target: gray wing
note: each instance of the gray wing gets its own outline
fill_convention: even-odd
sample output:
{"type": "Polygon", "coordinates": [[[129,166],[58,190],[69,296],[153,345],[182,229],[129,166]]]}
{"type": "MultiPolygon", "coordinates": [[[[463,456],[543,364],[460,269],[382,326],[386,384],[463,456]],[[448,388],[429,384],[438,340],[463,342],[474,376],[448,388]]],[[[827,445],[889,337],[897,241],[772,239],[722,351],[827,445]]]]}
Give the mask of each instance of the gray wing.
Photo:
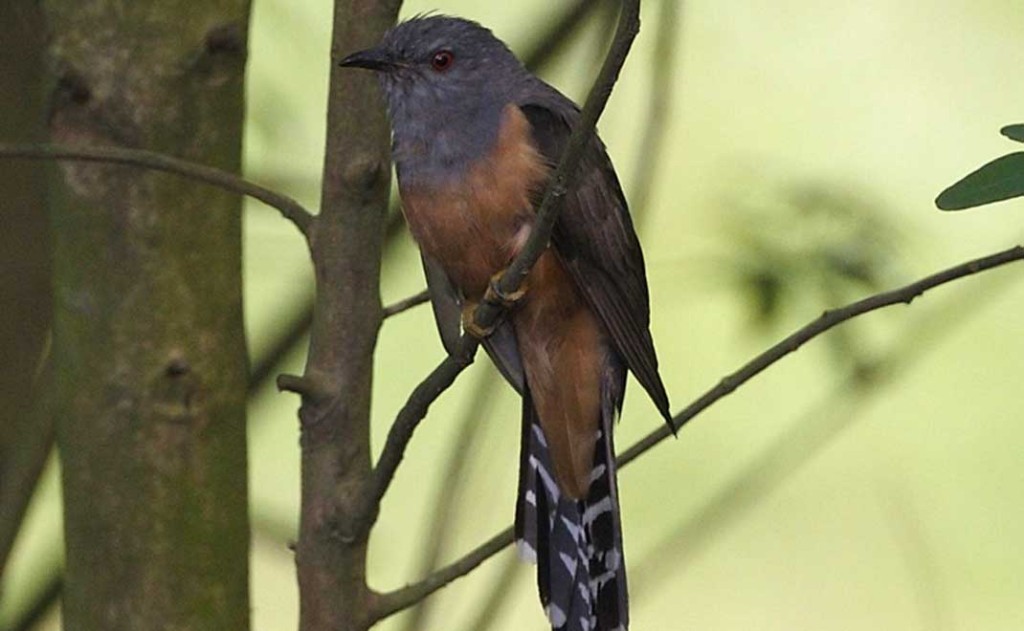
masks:
{"type": "Polygon", "coordinates": [[[439,263],[425,255],[421,255],[424,271],[436,324],[443,346],[449,355],[454,353],[461,334],[461,302],[459,292],[450,281],[446,273],[439,263]]]}
{"type": "MultiPolygon", "coordinates": [[[[460,293],[451,282],[441,265],[424,254],[422,260],[436,323],[444,347],[448,354],[454,354],[461,334],[462,301],[460,293]]],[[[522,394],[524,390],[524,374],[513,327],[506,321],[502,321],[491,335],[483,341],[482,345],[502,375],[518,393],[522,394]]]]}
{"type": "MultiPolygon", "coordinates": [[[[581,161],[578,174],[553,231],[552,244],[588,303],[608,330],[616,349],[648,394],[666,421],[671,419],[667,394],[658,371],[658,361],[649,329],[649,296],[643,256],[619,182],[601,141],[595,136],[581,161]]],[[[539,82],[531,86],[519,104],[531,124],[535,141],[540,151],[552,164],[557,163],[579,118],[579,111],[571,101],[549,86],[539,82]]]]}

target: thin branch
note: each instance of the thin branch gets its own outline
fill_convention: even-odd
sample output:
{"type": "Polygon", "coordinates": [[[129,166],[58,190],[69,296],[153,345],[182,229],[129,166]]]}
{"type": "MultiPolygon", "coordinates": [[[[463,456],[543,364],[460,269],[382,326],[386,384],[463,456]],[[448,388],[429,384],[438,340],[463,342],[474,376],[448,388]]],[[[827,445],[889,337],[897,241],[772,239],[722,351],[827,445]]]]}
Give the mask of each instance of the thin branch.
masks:
{"type": "MultiPolygon", "coordinates": [[[[571,190],[578,166],[586,149],[592,141],[596,124],[606,105],[630,49],[639,29],[639,0],[623,0],[616,33],[601,70],[589,93],[579,119],[537,211],[537,217],[528,240],[519,254],[498,281],[497,286],[502,293],[509,295],[518,290],[529,271],[546,248],[565,195],[571,190]]],[[[493,323],[503,308],[499,303],[483,302],[476,311],[475,324],[485,329],[493,323]]]]}
{"type": "Polygon", "coordinates": [[[397,301],[383,308],[382,315],[384,319],[397,315],[403,312],[430,301],[430,295],[428,290],[424,289],[416,294],[397,301]]]}
{"type": "MultiPolygon", "coordinates": [[[[501,294],[510,295],[517,291],[532,267],[546,248],[565,196],[571,188],[584,151],[592,139],[597,121],[604,109],[639,27],[639,0],[624,0],[615,37],[601,70],[588,96],[578,123],[571,136],[537,211],[537,218],[527,242],[496,284],[501,294]]],[[[391,427],[378,464],[368,485],[358,526],[360,531],[368,529],[375,519],[382,499],[391,483],[413,433],[431,405],[472,362],[480,341],[464,334],[458,343],[456,353],[444,360],[413,392],[391,427]]],[[[487,330],[497,323],[505,308],[499,301],[483,300],[475,310],[474,322],[482,330],[487,330]]]]}
{"type": "Polygon", "coordinates": [[[734,373],[726,377],[674,417],[671,426],[662,426],[648,435],[619,456],[620,467],[626,465],[681,428],[688,422],[718,400],[730,394],[741,385],[784,357],[794,352],[809,340],[850,319],[869,312],[897,304],[909,304],[917,297],[929,290],[946,283],[1009,263],[1024,259],[1024,247],[1018,245],[998,253],[966,262],[921,279],[903,287],[871,296],[838,309],[827,311],[819,317],[756,357],[734,373]]]}
{"type": "Polygon", "coordinates": [[[295,200],[223,170],[183,160],[152,151],[114,147],[76,147],[42,144],[20,144],[0,143],[0,158],[40,159],[97,162],[121,164],[171,173],[212,185],[225,190],[254,198],[278,210],[284,218],[292,222],[303,235],[308,238],[314,216],[295,200]]]}
{"type": "Polygon", "coordinates": [[[415,388],[398,414],[389,431],[383,451],[370,479],[357,529],[362,532],[369,528],[375,520],[379,506],[404,456],[405,450],[418,424],[426,415],[430,407],[437,399],[474,360],[479,341],[471,336],[463,335],[458,341],[456,352],[448,356],[415,388]]]}
{"type": "MultiPolygon", "coordinates": [[[[1016,246],[998,253],[963,263],[926,277],[901,288],[877,294],[825,313],[753,359],[692,403],[673,418],[671,428],[663,425],[620,455],[618,459],[620,467],[625,466],[649,450],[719,400],[813,338],[846,321],[869,312],[897,304],[909,304],[918,296],[938,286],[981,272],[1024,259],[1024,247],[1016,246]]],[[[510,527],[450,565],[432,574],[422,581],[377,597],[372,619],[377,620],[407,608],[458,578],[462,577],[513,542],[513,532],[510,527]]]]}
{"type": "Polygon", "coordinates": [[[457,579],[467,574],[512,543],[514,534],[513,528],[509,527],[457,561],[433,573],[423,580],[419,582],[386,594],[379,595],[373,605],[369,618],[375,622],[390,616],[405,609],[423,599],[457,579]]]}
{"type": "MultiPolygon", "coordinates": [[[[483,429],[490,425],[480,421],[488,412],[498,386],[502,385],[502,380],[496,370],[488,370],[482,374],[474,389],[472,397],[463,410],[451,446],[451,452],[445,468],[439,477],[442,481],[431,504],[431,512],[434,518],[427,535],[414,574],[418,576],[426,575],[438,568],[438,560],[455,530],[451,523],[456,517],[456,502],[469,477],[464,474],[469,461],[465,454],[471,453],[483,429]]],[[[429,600],[423,600],[407,616],[402,628],[406,631],[415,631],[424,627],[424,622],[429,616],[429,600]]]]}
{"type": "Polygon", "coordinates": [[[767,497],[856,421],[856,415],[868,407],[869,397],[876,396],[926,357],[938,345],[934,343],[1004,293],[1011,279],[990,276],[985,283],[976,283],[970,291],[965,291],[929,313],[908,324],[894,346],[886,350],[884,356],[870,360],[850,370],[819,403],[815,405],[758,456],[734,476],[707,502],[653,549],[654,553],[639,562],[633,573],[638,597],[650,596],[651,589],[643,586],[661,586],[666,573],[683,565],[714,537],[722,533],[757,501],[767,497]]]}
{"type": "Polygon", "coordinates": [[[275,370],[282,360],[293,351],[300,341],[308,335],[312,320],[312,308],[308,302],[304,302],[300,311],[293,313],[286,324],[279,329],[278,333],[271,343],[269,350],[260,357],[254,360],[248,379],[248,396],[252,397],[259,390],[274,376],[275,370]]]}

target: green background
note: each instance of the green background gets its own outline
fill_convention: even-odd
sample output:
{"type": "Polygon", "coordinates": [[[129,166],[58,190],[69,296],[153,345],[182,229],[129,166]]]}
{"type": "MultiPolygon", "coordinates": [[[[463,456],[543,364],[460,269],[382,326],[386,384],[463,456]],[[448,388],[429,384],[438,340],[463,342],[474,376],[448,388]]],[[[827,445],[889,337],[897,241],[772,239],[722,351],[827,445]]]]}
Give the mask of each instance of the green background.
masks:
{"type": "MultiPolygon", "coordinates": [[[[639,224],[651,283],[654,335],[674,409],[680,408],[756,353],[827,308],[1021,242],[1024,205],[1020,200],[960,213],[941,213],[931,202],[937,193],[972,169],[1015,148],[997,129],[1024,120],[1024,15],[1019,0],[689,2],[680,7],[669,81],[661,92],[669,106],[661,151],[642,148],[652,100],[661,3],[645,3],[641,33],[599,128],[630,195],[641,169],[654,169],[654,187],[639,224]]],[[[808,345],[718,405],[621,474],[620,488],[631,585],[633,629],[1024,629],[1024,320],[1024,269],[1012,266],[937,289],[908,306],[870,315],[808,345]]],[[[456,511],[440,555],[450,561],[511,523],[518,452],[518,403],[481,360],[434,407],[412,443],[370,542],[370,585],[383,592],[419,578],[418,558],[430,544],[438,487],[457,488],[456,511]],[[480,430],[468,448],[452,449],[469,411],[480,430]],[[466,458],[458,481],[443,477],[453,457],[466,458]],[[471,403],[480,385],[491,388],[482,407],[471,403]]],[[[253,4],[245,175],[316,206],[323,143],[331,5],[328,1],[258,0],[253,4]]],[[[268,389],[254,397],[250,411],[254,629],[265,631],[293,628],[298,615],[293,560],[284,542],[297,531],[299,458],[295,397],[268,389]]],[[[309,259],[295,230],[268,208],[250,202],[246,212],[246,308],[250,350],[256,357],[311,294],[309,259]]],[[[374,451],[409,391],[444,356],[427,308],[385,322],[375,365],[374,451]]],[[[59,492],[51,465],[12,557],[0,619],[6,621],[50,574],[60,555],[59,492]]],[[[524,0],[512,3],[406,1],[403,16],[434,9],[479,20],[521,52],[553,17],[561,3],[524,0]]],[[[423,629],[464,629],[476,615],[512,552],[507,552],[435,596],[423,629]]],[[[601,17],[597,17],[545,77],[579,101],[593,77],[601,17]]],[[[544,629],[529,567],[518,568],[507,604],[490,620],[492,630],[544,629]]],[[[424,286],[414,246],[405,234],[384,264],[384,302],[412,294],[424,286]]],[[[659,418],[634,381],[617,438],[620,449],[658,426],[659,418]]],[[[301,372],[301,347],[279,371],[301,372]]],[[[377,628],[402,629],[401,615],[377,628]]]]}

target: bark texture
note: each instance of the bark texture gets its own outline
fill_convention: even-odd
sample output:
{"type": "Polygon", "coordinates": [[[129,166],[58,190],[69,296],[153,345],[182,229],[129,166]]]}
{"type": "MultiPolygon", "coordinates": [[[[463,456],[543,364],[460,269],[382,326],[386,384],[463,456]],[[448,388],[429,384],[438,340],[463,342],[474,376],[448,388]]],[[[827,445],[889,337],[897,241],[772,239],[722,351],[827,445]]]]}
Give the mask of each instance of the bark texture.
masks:
{"type": "MultiPolygon", "coordinates": [[[[367,531],[359,514],[371,473],[369,426],[374,349],[382,316],[379,291],[380,265],[390,185],[389,133],[384,107],[372,74],[332,67],[321,210],[309,237],[318,288],[305,375],[289,387],[302,392],[302,510],[296,559],[300,589],[300,630],[305,631],[354,631],[369,627],[367,614],[372,596],[365,579],[367,531]]],[[[335,4],[332,46],[335,56],[372,46],[395,20],[400,4],[399,0],[338,0],[335,4]]]]}
{"type": "MultiPolygon", "coordinates": [[[[50,259],[48,220],[45,208],[45,170],[38,165],[19,161],[6,161],[0,164],[0,216],[3,228],[0,232],[0,387],[0,578],[53,439],[52,415],[47,414],[44,395],[46,388],[45,351],[51,318],[50,259]]],[[[42,17],[35,0],[7,0],[0,4],[0,67],[4,96],[0,96],[0,138],[11,141],[40,142],[46,133],[42,104],[44,39],[42,17]]]]}
{"type": "MultiPolygon", "coordinates": [[[[242,324],[240,198],[175,176],[130,167],[62,162],[51,202],[55,282],[54,356],[58,443],[62,460],[66,545],[65,628],[73,630],[243,630],[248,628],[248,530],[245,416],[246,358],[242,324]]],[[[43,5],[51,36],[50,132],[54,142],[70,145],[112,145],[148,149],[237,172],[240,166],[248,0],[46,0],[43,5]]]]}

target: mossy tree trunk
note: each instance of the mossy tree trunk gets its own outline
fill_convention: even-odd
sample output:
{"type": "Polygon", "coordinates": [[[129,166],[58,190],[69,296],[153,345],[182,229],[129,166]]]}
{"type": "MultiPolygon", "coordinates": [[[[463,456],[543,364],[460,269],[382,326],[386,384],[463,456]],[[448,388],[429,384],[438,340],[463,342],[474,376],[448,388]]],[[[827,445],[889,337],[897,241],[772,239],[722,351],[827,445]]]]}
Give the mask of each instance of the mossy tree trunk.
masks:
{"type": "MultiPolygon", "coordinates": [[[[169,175],[134,168],[82,163],[62,163],[50,207],[54,244],[54,352],[58,444],[62,461],[66,544],[65,628],[75,630],[243,630],[248,628],[248,530],[245,415],[246,359],[242,324],[240,199],[233,195],[169,175]]],[[[50,53],[54,73],[49,124],[53,142],[71,145],[115,145],[153,150],[237,172],[240,165],[248,0],[46,0],[43,5],[51,36],[50,53]]]]}
{"type": "MultiPolygon", "coordinates": [[[[51,322],[50,255],[47,214],[45,208],[45,169],[38,163],[6,160],[0,167],[0,321],[0,493],[0,577],[53,438],[52,416],[46,414],[43,395],[46,390],[45,350],[51,322]]],[[[4,96],[0,97],[0,140],[38,143],[45,138],[45,118],[42,107],[44,31],[37,0],[4,0],[0,5],[0,67],[4,96]]]]}

